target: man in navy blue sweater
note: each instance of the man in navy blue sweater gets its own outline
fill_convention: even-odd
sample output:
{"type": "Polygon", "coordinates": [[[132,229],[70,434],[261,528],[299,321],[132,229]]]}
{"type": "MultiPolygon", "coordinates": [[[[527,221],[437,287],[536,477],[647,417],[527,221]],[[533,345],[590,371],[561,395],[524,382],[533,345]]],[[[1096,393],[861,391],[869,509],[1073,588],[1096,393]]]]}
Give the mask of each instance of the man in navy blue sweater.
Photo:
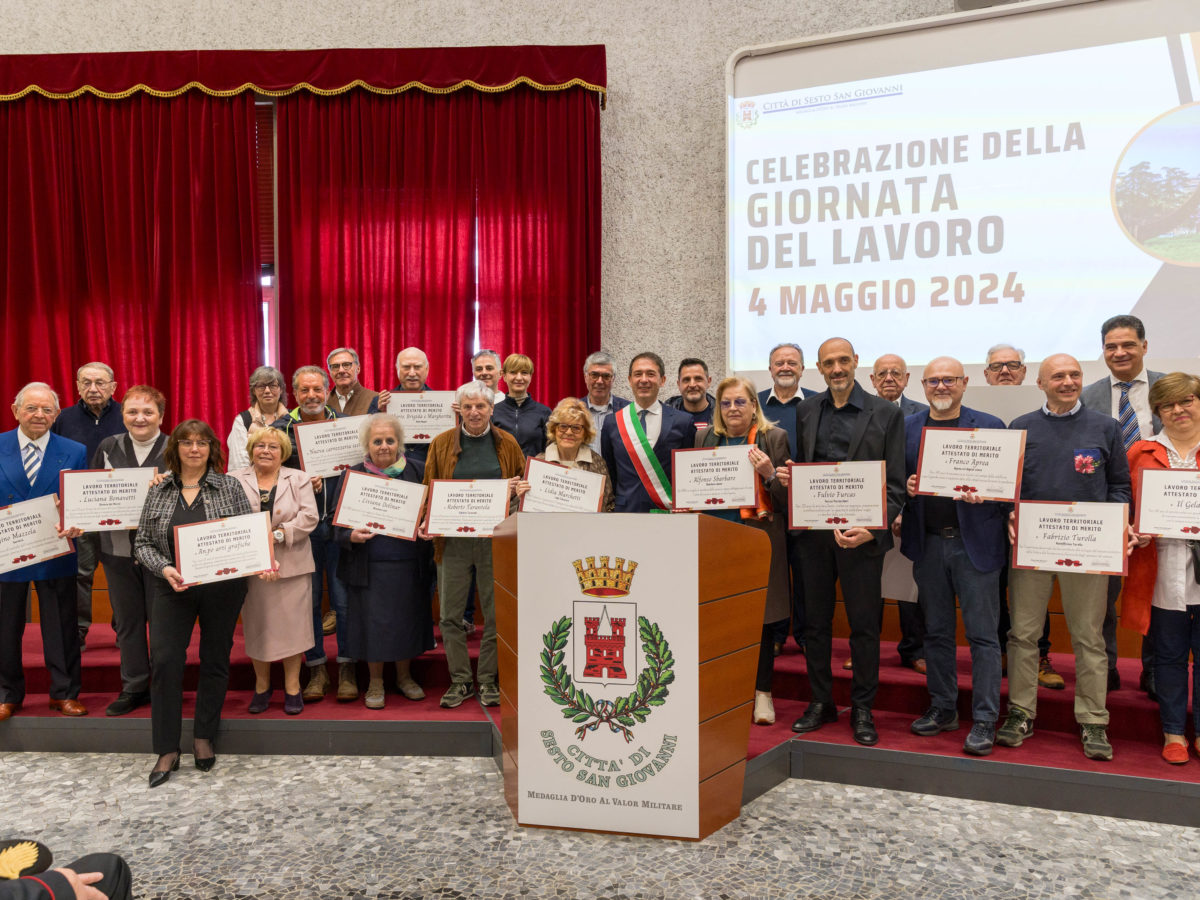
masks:
{"type": "MultiPolygon", "coordinates": [[[[1058,572],[1012,568],[1009,573],[1011,629],[1009,644],[1009,709],[1007,719],[997,733],[996,743],[1015,748],[1032,735],[1037,703],[1038,643],[1055,578],[1059,583],[1063,608],[1076,658],[1075,718],[1080,727],[1084,753],[1090,759],[1111,760],[1113,751],[1106,734],[1107,659],[1102,631],[1105,612],[1108,575],[1058,572]]],[[[1131,500],[1129,468],[1119,425],[1111,416],[1085,408],[1081,402],[1082,372],[1078,361],[1064,353],[1048,357],[1040,367],[1037,383],[1047,396],[1043,409],[1015,418],[1009,427],[1027,431],[1020,500],[1124,503],[1131,500]]]]}

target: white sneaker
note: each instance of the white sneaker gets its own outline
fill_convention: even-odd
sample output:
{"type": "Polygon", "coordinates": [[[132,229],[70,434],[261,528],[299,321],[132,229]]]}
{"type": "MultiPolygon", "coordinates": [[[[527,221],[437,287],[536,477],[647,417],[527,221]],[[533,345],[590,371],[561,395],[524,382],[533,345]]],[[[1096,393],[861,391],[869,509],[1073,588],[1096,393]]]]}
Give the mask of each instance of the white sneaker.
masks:
{"type": "Polygon", "coordinates": [[[768,692],[756,691],[753,714],[753,723],[761,725],[770,725],[775,723],[775,713],[772,695],[768,692]]]}

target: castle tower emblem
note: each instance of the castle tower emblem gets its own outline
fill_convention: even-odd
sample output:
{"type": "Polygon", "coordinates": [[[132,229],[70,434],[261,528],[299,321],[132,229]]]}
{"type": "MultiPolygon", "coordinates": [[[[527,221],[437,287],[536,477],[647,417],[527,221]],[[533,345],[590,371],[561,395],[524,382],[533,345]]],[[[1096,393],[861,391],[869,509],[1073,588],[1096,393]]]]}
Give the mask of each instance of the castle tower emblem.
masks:
{"type": "Polygon", "coordinates": [[[625,680],[627,676],[624,660],[626,638],[625,633],[626,618],[609,618],[607,607],[603,607],[600,616],[584,616],[585,631],[584,642],[586,653],[586,660],[583,674],[585,678],[591,678],[609,680],[625,680]]]}

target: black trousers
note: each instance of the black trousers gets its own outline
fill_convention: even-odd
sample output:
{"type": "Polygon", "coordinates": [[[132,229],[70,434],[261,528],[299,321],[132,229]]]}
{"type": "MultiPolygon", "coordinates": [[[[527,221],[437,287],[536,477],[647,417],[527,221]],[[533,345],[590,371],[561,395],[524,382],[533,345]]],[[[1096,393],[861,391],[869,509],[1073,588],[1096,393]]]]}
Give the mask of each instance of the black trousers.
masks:
{"type": "Polygon", "coordinates": [[[150,603],[156,578],[128,557],[101,554],[100,558],[106,575],[117,645],[119,650],[122,690],[131,693],[147,692],[150,685],[150,668],[147,626],[150,616],[150,603]]]}
{"type": "MultiPolygon", "coordinates": [[[[38,593],[40,626],[45,664],[51,675],[50,699],[77,699],[81,688],[81,672],[79,638],[76,616],[76,577],[72,576],[33,582],[38,593]]],[[[22,704],[25,694],[25,680],[22,663],[22,639],[25,628],[28,582],[0,583],[0,702],[22,704]]]]}
{"type": "Polygon", "coordinates": [[[132,900],[132,879],[129,867],[121,856],[111,853],[95,853],[84,856],[66,866],[79,874],[91,872],[101,872],[103,876],[102,880],[94,885],[103,895],[111,900],[132,900]]]}
{"type": "Polygon", "coordinates": [[[883,555],[873,543],[850,549],[838,548],[831,531],[803,533],[800,546],[805,595],[807,670],[814,702],[833,703],[831,659],[832,623],[836,601],[836,586],[840,582],[848,621],[851,629],[850,646],[853,671],[851,698],[853,706],[871,709],[878,685],[880,618],[882,609],[881,582],[883,555]]]}
{"type": "Polygon", "coordinates": [[[230,655],[235,627],[246,592],[245,579],[239,579],[195,586],[177,594],[164,579],[155,577],[150,620],[150,653],[153,661],[151,683],[151,710],[153,749],[158,756],[179,749],[182,724],[182,693],[187,650],[195,624],[200,626],[199,665],[193,737],[210,741],[215,739],[228,683],[230,655]]]}

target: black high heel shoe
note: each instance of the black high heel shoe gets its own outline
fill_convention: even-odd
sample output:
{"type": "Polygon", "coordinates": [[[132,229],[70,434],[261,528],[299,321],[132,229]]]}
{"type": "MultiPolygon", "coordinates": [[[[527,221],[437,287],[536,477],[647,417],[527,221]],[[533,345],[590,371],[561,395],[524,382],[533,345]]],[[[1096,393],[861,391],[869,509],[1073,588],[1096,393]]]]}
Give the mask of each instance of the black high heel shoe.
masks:
{"type": "MultiPolygon", "coordinates": [[[[202,758],[195,754],[195,744],[193,747],[194,762],[196,769],[202,772],[208,772],[212,770],[216,761],[215,748],[212,756],[202,758]]],[[[213,742],[209,742],[211,748],[213,742]]]]}
{"type": "Polygon", "coordinates": [[[163,770],[154,769],[149,775],[149,788],[155,788],[165,783],[169,780],[171,772],[179,770],[180,751],[176,749],[174,760],[170,768],[163,770]]]}

